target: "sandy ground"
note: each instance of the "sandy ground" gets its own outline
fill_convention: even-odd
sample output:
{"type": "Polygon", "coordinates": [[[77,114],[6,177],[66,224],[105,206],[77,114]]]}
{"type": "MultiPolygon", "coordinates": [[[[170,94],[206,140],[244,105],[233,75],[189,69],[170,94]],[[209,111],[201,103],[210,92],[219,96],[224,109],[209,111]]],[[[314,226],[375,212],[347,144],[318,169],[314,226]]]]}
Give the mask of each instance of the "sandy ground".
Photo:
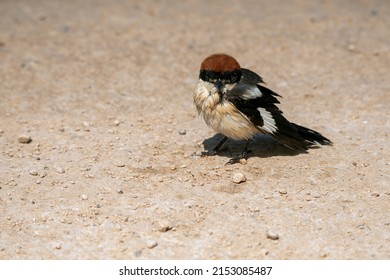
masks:
{"type": "Polygon", "coordinates": [[[0,8],[0,259],[390,259],[390,1],[176,1],[21,1],[1,0],[0,8]],[[271,88],[283,96],[281,107],[288,119],[321,132],[334,142],[334,146],[310,150],[309,154],[295,154],[268,137],[258,136],[250,147],[253,152],[245,165],[224,166],[227,160],[241,151],[244,143],[229,141],[226,149],[216,156],[203,158],[191,155],[214,145],[220,137],[210,130],[197,115],[192,101],[192,90],[197,80],[200,62],[214,52],[226,52],[236,57],[242,66],[260,73],[271,88]],[[246,175],[246,182],[235,184],[231,178],[236,171],[246,175]],[[18,143],[22,134],[33,139],[29,144],[18,143]],[[267,237],[268,231],[279,236],[276,241],[267,237]]]}

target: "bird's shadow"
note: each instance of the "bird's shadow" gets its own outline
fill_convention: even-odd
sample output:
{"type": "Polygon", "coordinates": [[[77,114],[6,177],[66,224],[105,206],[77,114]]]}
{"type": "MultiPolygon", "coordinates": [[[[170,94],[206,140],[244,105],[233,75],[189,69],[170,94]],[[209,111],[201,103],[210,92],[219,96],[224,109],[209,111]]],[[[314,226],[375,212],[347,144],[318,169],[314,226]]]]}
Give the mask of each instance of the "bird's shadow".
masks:
{"type": "MultiPolygon", "coordinates": [[[[296,151],[289,148],[280,143],[274,139],[270,136],[266,135],[256,135],[250,143],[248,149],[250,151],[247,156],[247,158],[253,157],[266,158],[276,156],[294,156],[308,152],[302,151],[296,151]]],[[[243,150],[245,146],[245,141],[235,141],[230,139],[224,143],[224,144],[221,148],[217,153],[218,156],[223,156],[228,158],[237,157],[243,150]]],[[[215,147],[223,138],[224,136],[220,134],[217,134],[212,137],[205,139],[202,143],[205,150],[211,152],[215,147]]]]}

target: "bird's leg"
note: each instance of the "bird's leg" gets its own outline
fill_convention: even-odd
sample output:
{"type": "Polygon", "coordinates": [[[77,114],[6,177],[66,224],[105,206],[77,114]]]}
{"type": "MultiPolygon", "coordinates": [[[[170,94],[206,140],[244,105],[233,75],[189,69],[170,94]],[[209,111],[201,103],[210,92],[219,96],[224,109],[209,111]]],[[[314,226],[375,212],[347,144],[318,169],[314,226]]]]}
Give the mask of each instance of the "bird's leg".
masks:
{"type": "Polygon", "coordinates": [[[227,165],[232,164],[239,163],[241,159],[246,159],[246,157],[248,153],[248,148],[251,140],[247,140],[246,143],[244,150],[243,150],[239,156],[231,159],[224,165],[227,165]]]}
{"type": "Polygon", "coordinates": [[[216,155],[219,150],[228,139],[228,137],[224,136],[224,138],[217,144],[213,150],[205,152],[202,152],[202,156],[204,157],[205,156],[211,156],[216,155]]]}
{"type": "Polygon", "coordinates": [[[222,146],[228,139],[228,137],[224,136],[224,138],[217,144],[213,150],[215,152],[219,151],[219,150],[222,146]]]}

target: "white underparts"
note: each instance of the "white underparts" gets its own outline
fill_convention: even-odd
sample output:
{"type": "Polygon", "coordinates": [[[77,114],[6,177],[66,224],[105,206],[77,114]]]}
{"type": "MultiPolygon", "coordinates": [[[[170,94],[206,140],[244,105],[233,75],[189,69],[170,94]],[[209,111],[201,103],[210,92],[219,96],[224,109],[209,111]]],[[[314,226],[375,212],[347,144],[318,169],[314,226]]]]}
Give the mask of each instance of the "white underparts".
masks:
{"type": "Polygon", "coordinates": [[[199,113],[205,121],[208,126],[215,130],[215,131],[235,140],[251,139],[259,131],[246,116],[239,111],[234,105],[227,100],[221,99],[221,98],[213,84],[199,80],[194,90],[194,94],[193,95],[195,104],[199,113]]]}
{"type": "Polygon", "coordinates": [[[260,107],[256,109],[259,111],[262,118],[264,122],[264,124],[261,128],[266,131],[270,133],[274,133],[278,130],[277,129],[276,123],[271,113],[266,110],[266,109],[260,107]]]}

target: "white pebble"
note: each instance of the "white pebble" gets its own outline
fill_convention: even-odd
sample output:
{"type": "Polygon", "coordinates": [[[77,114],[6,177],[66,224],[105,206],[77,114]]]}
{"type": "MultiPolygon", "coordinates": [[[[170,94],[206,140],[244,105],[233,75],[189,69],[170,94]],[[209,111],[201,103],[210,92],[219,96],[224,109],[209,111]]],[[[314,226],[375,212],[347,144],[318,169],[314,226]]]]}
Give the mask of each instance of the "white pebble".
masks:
{"type": "Polygon", "coordinates": [[[65,173],[65,172],[64,168],[60,167],[56,167],[55,169],[57,173],[61,174],[65,173]]]}
{"type": "Polygon", "coordinates": [[[268,236],[266,237],[272,240],[278,240],[279,238],[279,237],[278,233],[275,232],[271,230],[268,230],[266,234],[268,236]]]}
{"type": "Polygon", "coordinates": [[[283,195],[287,194],[287,190],[283,188],[281,189],[279,189],[278,192],[283,195]]]}
{"type": "Polygon", "coordinates": [[[82,200],[87,200],[88,198],[88,196],[84,194],[81,195],[82,200]]]}
{"type": "Polygon", "coordinates": [[[245,182],[246,180],[246,178],[244,174],[240,173],[236,172],[238,173],[234,173],[232,179],[233,182],[237,184],[242,183],[240,182],[245,182]]]}
{"type": "Polygon", "coordinates": [[[34,169],[33,169],[29,171],[29,174],[33,176],[37,176],[38,175],[38,171],[34,169]]]}
{"type": "Polygon", "coordinates": [[[151,249],[157,246],[158,244],[159,243],[155,240],[148,240],[146,243],[147,248],[151,249]]]}
{"type": "Polygon", "coordinates": [[[186,130],[185,129],[181,129],[180,131],[179,129],[179,134],[182,135],[186,135],[186,130]]]}

